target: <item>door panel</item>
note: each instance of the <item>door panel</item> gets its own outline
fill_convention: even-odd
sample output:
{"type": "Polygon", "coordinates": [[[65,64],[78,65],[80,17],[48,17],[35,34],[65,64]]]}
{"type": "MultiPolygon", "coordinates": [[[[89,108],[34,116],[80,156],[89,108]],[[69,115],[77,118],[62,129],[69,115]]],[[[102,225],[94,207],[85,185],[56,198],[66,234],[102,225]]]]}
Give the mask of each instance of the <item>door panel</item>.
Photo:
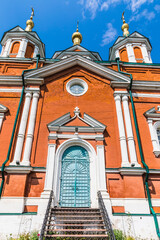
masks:
{"type": "Polygon", "coordinates": [[[62,160],[61,176],[60,197],[60,206],[65,207],[90,207],[90,177],[89,160],[89,156],[87,150],[82,147],[78,146],[73,146],[66,149],[66,150],[63,155],[62,160]]]}

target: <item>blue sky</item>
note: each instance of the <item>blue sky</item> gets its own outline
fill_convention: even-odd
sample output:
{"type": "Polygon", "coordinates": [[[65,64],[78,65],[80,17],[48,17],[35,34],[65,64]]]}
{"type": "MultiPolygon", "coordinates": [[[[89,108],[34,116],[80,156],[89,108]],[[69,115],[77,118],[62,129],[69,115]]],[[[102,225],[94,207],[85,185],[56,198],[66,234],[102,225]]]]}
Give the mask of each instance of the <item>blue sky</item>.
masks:
{"type": "Polygon", "coordinates": [[[50,58],[56,50],[63,50],[71,46],[72,46],[71,36],[76,29],[76,23],[79,19],[79,30],[83,37],[82,46],[90,50],[99,52],[103,60],[108,60],[109,52],[109,47],[111,47],[118,36],[122,36],[121,26],[122,24],[121,16],[123,11],[125,10],[125,19],[128,24],[129,22],[130,30],[129,28],[130,33],[137,31],[150,39],[153,48],[151,55],[154,63],[160,63],[160,0],[58,0],[26,0],[13,0],[15,1],[7,0],[1,2],[1,9],[0,20],[1,24],[0,31],[0,37],[2,37],[3,33],[19,24],[22,28],[26,28],[26,20],[29,19],[31,12],[31,7],[34,7],[35,11],[34,21],[35,25],[33,30],[37,32],[41,39],[45,43],[46,51],[46,57],[50,58]]]}

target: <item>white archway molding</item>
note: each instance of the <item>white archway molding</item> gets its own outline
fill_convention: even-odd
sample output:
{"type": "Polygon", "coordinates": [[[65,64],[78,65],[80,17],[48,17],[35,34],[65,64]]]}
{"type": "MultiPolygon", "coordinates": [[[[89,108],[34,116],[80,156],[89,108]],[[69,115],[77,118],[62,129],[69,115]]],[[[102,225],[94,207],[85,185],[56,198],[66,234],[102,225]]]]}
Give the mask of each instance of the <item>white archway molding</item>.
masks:
{"type": "Polygon", "coordinates": [[[55,205],[58,205],[59,201],[60,193],[60,188],[61,168],[61,162],[64,151],[68,148],[72,146],[80,146],[84,148],[88,151],[90,162],[90,191],[91,203],[91,207],[97,207],[97,197],[98,185],[99,173],[97,165],[97,155],[94,148],[93,147],[90,143],[82,139],[76,138],[78,139],[71,139],[67,140],[61,144],[58,148],[56,152],[55,158],[55,162],[53,176],[54,174],[53,184],[53,188],[55,200],[55,205]]]}

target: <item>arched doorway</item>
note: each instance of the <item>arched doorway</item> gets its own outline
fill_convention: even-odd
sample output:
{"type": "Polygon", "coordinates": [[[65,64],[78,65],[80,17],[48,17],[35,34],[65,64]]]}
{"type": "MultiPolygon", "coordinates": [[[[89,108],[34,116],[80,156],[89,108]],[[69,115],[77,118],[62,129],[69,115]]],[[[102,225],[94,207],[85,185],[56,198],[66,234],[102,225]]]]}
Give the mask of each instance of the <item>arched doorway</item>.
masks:
{"type": "Polygon", "coordinates": [[[60,193],[60,206],[63,207],[90,207],[90,164],[88,151],[84,148],[76,145],[77,146],[72,146],[67,148],[64,152],[62,156],[61,172],[60,193]]]}

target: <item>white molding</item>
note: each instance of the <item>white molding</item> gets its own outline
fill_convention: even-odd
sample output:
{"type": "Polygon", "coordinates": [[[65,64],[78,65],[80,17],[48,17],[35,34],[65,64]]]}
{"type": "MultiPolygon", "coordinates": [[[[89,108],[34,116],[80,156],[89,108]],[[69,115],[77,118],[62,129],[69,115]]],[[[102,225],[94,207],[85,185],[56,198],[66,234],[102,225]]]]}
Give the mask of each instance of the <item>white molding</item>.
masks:
{"type": "Polygon", "coordinates": [[[22,90],[23,89],[16,89],[12,88],[14,89],[4,88],[0,88],[0,92],[12,92],[10,93],[15,92],[20,92],[21,94],[22,90]]]}
{"type": "Polygon", "coordinates": [[[71,80],[67,82],[66,87],[67,90],[71,95],[76,96],[81,96],[85,94],[87,92],[88,88],[88,84],[83,80],[79,78],[73,78],[75,79],[71,79],[71,80]],[[75,84],[82,85],[84,89],[84,91],[82,93],[78,94],[72,92],[71,89],[71,87],[75,84]]]}
{"type": "Polygon", "coordinates": [[[28,42],[28,40],[26,39],[22,39],[20,43],[20,45],[18,53],[16,57],[19,58],[17,57],[21,58],[24,58],[25,56],[27,46],[28,42]]]}
{"type": "Polygon", "coordinates": [[[97,141],[103,141],[104,139],[104,138],[103,134],[98,134],[94,135],[96,134],[90,135],[80,134],[78,133],[75,137],[75,134],[61,134],[53,133],[49,133],[49,137],[48,138],[49,140],[62,139],[67,139],[78,138],[76,137],[83,139],[95,139],[97,141]]]}
{"type": "Polygon", "coordinates": [[[71,57],[55,63],[50,65],[48,65],[38,69],[31,72],[26,73],[25,77],[29,79],[31,77],[39,77],[43,78],[54,74],[63,70],[67,69],[73,66],[78,65],[90,70],[93,72],[98,74],[110,80],[116,81],[127,82],[127,83],[130,82],[130,78],[127,76],[111,69],[105,67],[99,64],[89,60],[80,56],[76,55],[76,56],[71,57]]]}
{"type": "Polygon", "coordinates": [[[26,174],[30,173],[32,171],[32,167],[28,167],[27,165],[27,167],[19,166],[13,166],[11,167],[5,167],[5,172],[9,173],[13,173],[26,174]]]}
{"type": "Polygon", "coordinates": [[[133,46],[131,43],[127,43],[126,46],[128,57],[129,62],[136,62],[134,51],[133,46]]]}

